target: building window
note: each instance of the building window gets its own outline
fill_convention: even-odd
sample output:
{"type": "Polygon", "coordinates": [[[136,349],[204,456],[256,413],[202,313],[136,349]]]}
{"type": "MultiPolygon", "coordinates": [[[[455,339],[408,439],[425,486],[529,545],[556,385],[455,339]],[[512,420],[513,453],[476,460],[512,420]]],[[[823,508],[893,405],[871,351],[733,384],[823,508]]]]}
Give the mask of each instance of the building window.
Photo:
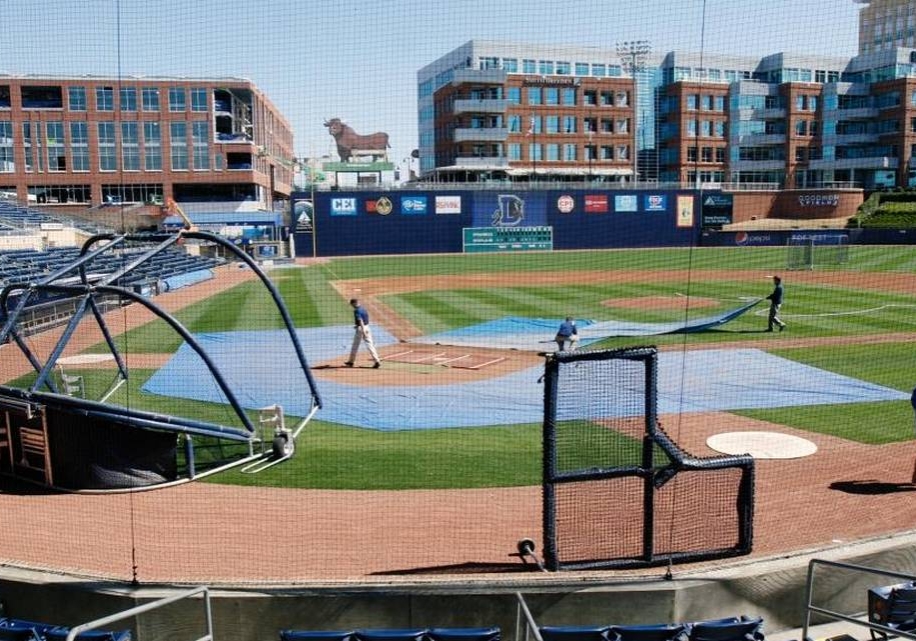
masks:
{"type": "Polygon", "coordinates": [[[687,147],[687,162],[697,162],[698,157],[697,152],[697,147],[687,147]]]}
{"type": "Polygon", "coordinates": [[[629,105],[629,92],[625,91],[618,91],[615,95],[615,104],[620,107],[625,107],[629,105]]]}
{"type": "Polygon", "coordinates": [[[22,125],[23,138],[25,169],[26,172],[31,172],[34,170],[33,157],[33,147],[37,147],[38,141],[33,141],[32,136],[32,128],[30,122],[23,122],[22,125]]]}
{"type": "Polygon", "coordinates": [[[542,117],[533,115],[529,119],[529,123],[528,134],[532,135],[536,135],[542,133],[542,117]]]}
{"type": "Polygon", "coordinates": [[[618,145],[616,148],[616,152],[617,160],[628,160],[630,155],[629,150],[629,145],[618,145]]]}
{"type": "Polygon", "coordinates": [[[795,158],[796,162],[805,162],[807,157],[807,149],[804,147],[796,147],[795,152],[795,158]]]}
{"type": "Polygon", "coordinates": [[[66,171],[67,167],[65,149],[64,126],[63,122],[46,122],[46,135],[48,159],[48,168],[49,172],[59,172],[66,171]]]}
{"type": "Polygon", "coordinates": [[[120,90],[120,110],[123,112],[137,112],[137,100],[136,89],[132,87],[122,87],[120,90]]]}
{"type": "Polygon", "coordinates": [[[577,161],[577,149],[576,145],[571,143],[563,144],[563,161],[572,162],[577,161]]]}
{"type": "Polygon", "coordinates": [[[186,170],[189,168],[187,139],[187,125],[183,122],[170,122],[170,146],[171,170],[186,170]]]}
{"type": "Polygon", "coordinates": [[[521,161],[521,143],[508,143],[507,148],[508,160],[513,161],[521,161]]]}
{"type": "Polygon", "coordinates": [[[90,169],[89,161],[88,134],[88,127],[86,122],[70,122],[70,135],[71,171],[78,172],[88,172],[90,169]]]}
{"type": "Polygon", "coordinates": [[[795,131],[796,136],[807,136],[807,122],[803,120],[800,120],[796,122],[795,131]]]}
{"type": "Polygon", "coordinates": [[[68,87],[68,107],[70,111],[74,111],[83,112],[87,110],[87,99],[85,87],[79,86],[68,87]]]}
{"type": "Polygon", "coordinates": [[[600,122],[600,129],[601,133],[610,134],[614,133],[613,120],[609,118],[603,118],[600,122]]]}
{"type": "Polygon", "coordinates": [[[15,171],[13,144],[13,125],[11,121],[0,121],[0,171],[5,173],[15,171]]]}
{"type": "Polygon", "coordinates": [[[542,104],[542,92],[540,87],[528,87],[527,93],[528,95],[528,105],[538,105],[542,104]]]}
{"type": "Polygon", "coordinates": [[[96,107],[98,111],[113,111],[114,109],[113,87],[96,87],[96,107]]]}
{"type": "Polygon", "coordinates": [[[577,129],[577,122],[575,116],[563,116],[563,132],[567,134],[576,133],[577,129]]]}
{"type": "Polygon", "coordinates": [[[538,63],[538,72],[542,75],[554,75],[554,62],[550,60],[540,60],[538,63]]]}
{"type": "Polygon", "coordinates": [[[205,121],[197,121],[192,124],[193,164],[195,170],[209,170],[210,166],[208,141],[209,123],[205,121]]]}
{"type": "Polygon", "coordinates": [[[518,60],[515,58],[502,58],[502,65],[504,70],[509,73],[517,73],[518,69],[518,60]]]}
{"type": "Polygon", "coordinates": [[[627,134],[629,131],[629,119],[622,118],[616,120],[616,124],[615,128],[617,134],[627,134]]]}
{"type": "Polygon", "coordinates": [[[537,70],[536,61],[531,59],[523,59],[523,74],[536,74],[537,70]]]}
{"type": "Polygon", "coordinates": [[[600,92],[600,105],[603,106],[610,107],[614,106],[614,95],[612,91],[605,90],[600,92]]]}
{"type": "Polygon", "coordinates": [[[169,105],[169,112],[182,112],[186,110],[186,90],[182,87],[170,87],[168,95],[169,105]]]}
{"type": "Polygon", "coordinates": [[[601,146],[601,160],[606,161],[613,161],[613,146],[601,146]]]}
{"type": "Polygon", "coordinates": [[[559,161],[560,157],[559,144],[555,143],[550,143],[546,145],[546,160],[555,162],[559,161]]]}
{"type": "Polygon", "coordinates": [[[159,97],[159,90],[155,87],[144,87],[141,92],[142,94],[142,107],[144,112],[158,112],[160,108],[159,97]]]}
{"type": "Polygon", "coordinates": [[[583,92],[583,101],[584,105],[589,106],[597,106],[598,102],[598,92],[595,90],[587,90],[583,92]]]}
{"type": "Polygon", "coordinates": [[[191,110],[197,112],[207,112],[207,90],[203,88],[191,88],[191,110]]]}
{"type": "Polygon", "coordinates": [[[718,138],[725,138],[725,121],[714,121],[714,136],[718,138]]]}
{"type": "Polygon", "coordinates": [[[583,130],[588,133],[596,133],[598,129],[598,119],[596,118],[588,117],[583,119],[583,130]]]}
{"type": "Polygon", "coordinates": [[[508,132],[511,133],[521,133],[521,116],[517,114],[513,114],[508,116],[507,120],[508,132]]]}
{"type": "Polygon", "coordinates": [[[724,112],[725,108],[725,97],[721,95],[715,95],[714,98],[714,110],[718,112],[724,112]]]}
{"type": "Polygon", "coordinates": [[[162,171],[161,143],[161,128],[159,122],[143,122],[144,134],[144,166],[146,171],[162,171]]]}
{"type": "Polygon", "coordinates": [[[557,115],[550,115],[545,118],[546,134],[560,134],[560,117],[557,115]]]}
{"type": "Polygon", "coordinates": [[[726,160],[726,147],[715,147],[715,162],[720,163],[724,163],[726,160]]]}
{"type": "Polygon", "coordinates": [[[99,169],[102,171],[113,171],[117,170],[116,140],[115,127],[113,122],[99,122],[97,127],[98,131],[99,169]]]}
{"type": "Polygon", "coordinates": [[[126,171],[139,171],[140,165],[138,123],[134,122],[121,122],[121,150],[122,168],[126,171]]]}
{"type": "Polygon", "coordinates": [[[549,87],[544,90],[544,103],[547,105],[559,105],[559,89],[555,87],[549,87]]]}
{"type": "Polygon", "coordinates": [[[561,75],[571,75],[571,62],[559,61],[556,64],[556,74],[561,75]]]}
{"type": "Polygon", "coordinates": [[[712,111],[712,96],[707,94],[701,95],[701,109],[707,111],[712,111]]]}
{"type": "Polygon", "coordinates": [[[607,70],[607,66],[604,64],[597,63],[599,64],[593,64],[591,68],[591,75],[595,77],[604,77],[608,75],[607,70]]]}
{"type": "Polygon", "coordinates": [[[697,110],[698,95],[694,94],[687,94],[686,97],[686,109],[689,111],[693,111],[697,110]]]}
{"type": "Polygon", "coordinates": [[[542,159],[542,145],[538,143],[528,143],[528,161],[536,161],[542,159]]]}
{"type": "Polygon", "coordinates": [[[562,104],[565,106],[575,106],[577,99],[577,93],[575,88],[564,88],[562,91],[562,104]]]}
{"type": "Polygon", "coordinates": [[[521,87],[509,87],[507,90],[507,102],[511,104],[521,104],[521,87]]]}
{"type": "Polygon", "coordinates": [[[709,147],[702,147],[701,152],[701,161],[705,163],[711,163],[713,160],[713,148],[709,147]]]}
{"type": "Polygon", "coordinates": [[[575,65],[575,76],[589,76],[589,63],[576,62],[575,65]]]}

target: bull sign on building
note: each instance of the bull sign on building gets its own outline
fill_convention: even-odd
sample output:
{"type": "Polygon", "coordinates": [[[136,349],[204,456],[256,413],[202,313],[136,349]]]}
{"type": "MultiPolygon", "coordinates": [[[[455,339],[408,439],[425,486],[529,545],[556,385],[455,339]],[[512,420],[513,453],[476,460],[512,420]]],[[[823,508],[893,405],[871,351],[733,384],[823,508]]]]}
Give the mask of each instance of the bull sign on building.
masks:
{"type": "Polygon", "coordinates": [[[340,161],[346,163],[350,161],[351,157],[371,157],[372,161],[381,160],[387,160],[387,151],[389,147],[388,134],[384,132],[378,132],[366,135],[357,134],[354,129],[337,118],[333,118],[324,122],[324,126],[328,128],[330,134],[335,140],[340,161]]]}

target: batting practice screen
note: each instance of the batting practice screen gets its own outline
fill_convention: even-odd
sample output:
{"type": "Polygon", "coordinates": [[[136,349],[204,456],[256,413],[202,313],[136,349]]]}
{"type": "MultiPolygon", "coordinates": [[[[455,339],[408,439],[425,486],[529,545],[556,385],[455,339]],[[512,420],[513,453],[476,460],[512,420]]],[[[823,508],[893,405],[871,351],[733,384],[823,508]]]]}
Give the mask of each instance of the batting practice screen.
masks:
{"type": "Polygon", "coordinates": [[[747,554],[751,550],[753,506],[753,458],[746,456],[693,457],[676,445],[663,430],[656,412],[657,351],[653,346],[590,352],[558,352],[546,356],[543,479],[545,563],[550,570],[648,566],[747,554]]]}

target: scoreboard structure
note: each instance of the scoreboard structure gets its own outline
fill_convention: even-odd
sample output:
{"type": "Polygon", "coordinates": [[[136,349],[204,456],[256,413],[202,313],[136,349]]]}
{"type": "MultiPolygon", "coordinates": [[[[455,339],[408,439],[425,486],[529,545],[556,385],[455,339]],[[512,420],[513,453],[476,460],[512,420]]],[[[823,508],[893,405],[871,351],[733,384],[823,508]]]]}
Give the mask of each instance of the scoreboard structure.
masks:
{"type": "Polygon", "coordinates": [[[463,252],[468,253],[512,251],[541,250],[553,250],[553,226],[535,226],[533,227],[472,227],[463,229],[463,252]]]}

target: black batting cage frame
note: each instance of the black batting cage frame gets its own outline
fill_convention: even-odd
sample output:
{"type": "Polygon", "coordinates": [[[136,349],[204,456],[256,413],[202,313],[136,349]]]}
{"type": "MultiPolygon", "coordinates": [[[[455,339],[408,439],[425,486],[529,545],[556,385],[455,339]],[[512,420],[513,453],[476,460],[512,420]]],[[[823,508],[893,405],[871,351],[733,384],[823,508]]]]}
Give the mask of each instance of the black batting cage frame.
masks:
{"type": "Polygon", "coordinates": [[[544,564],[547,570],[581,570],[611,568],[637,568],[707,560],[749,554],[752,544],[754,502],[754,459],[748,455],[698,458],[685,452],[664,432],[657,415],[658,350],[652,345],[610,350],[545,352],[543,447],[543,522],[544,564]],[[635,456],[624,462],[607,461],[595,464],[593,456],[587,465],[560,465],[560,457],[567,461],[569,431],[597,430],[600,438],[619,439],[614,427],[627,421],[635,456]],[[625,395],[631,416],[618,420],[618,400],[625,395]],[[616,380],[612,372],[618,364],[632,374],[616,380]],[[704,503],[705,492],[716,493],[714,500],[704,503]],[[678,478],[690,479],[683,489],[678,489],[678,478]],[[569,430],[558,440],[558,430],[569,430]],[[676,523],[670,536],[668,522],[676,523]],[[579,391],[584,380],[587,391],[579,391]],[[563,400],[568,393],[574,401],[563,400]]]}
{"type": "Polygon", "coordinates": [[[37,374],[27,388],[0,384],[0,474],[58,490],[74,492],[115,492],[141,490],[181,483],[241,465],[265,466],[291,456],[294,440],[322,403],[291,317],[279,291],[253,258],[223,237],[189,228],[174,233],[100,234],[87,239],[76,259],[33,281],[9,283],[0,290],[0,343],[18,347],[37,374]],[[217,245],[252,270],[268,292],[285,329],[307,384],[312,407],[295,428],[270,434],[246,413],[237,394],[193,333],[172,314],[130,285],[133,271],[188,239],[217,245]],[[84,318],[96,323],[115,365],[120,385],[131,375],[111,331],[103,310],[115,301],[117,306],[140,305],[166,323],[200,358],[240,424],[227,425],[107,403],[68,394],[53,375],[62,354],[84,318]],[[72,311],[50,353],[44,358],[31,349],[22,328],[29,308],[50,301],[70,303],[72,311]],[[121,251],[119,266],[102,273],[92,271],[104,258],[121,251]],[[225,444],[235,445],[231,455],[213,457],[225,444]],[[205,462],[196,453],[204,446],[208,453],[205,462]]]}

